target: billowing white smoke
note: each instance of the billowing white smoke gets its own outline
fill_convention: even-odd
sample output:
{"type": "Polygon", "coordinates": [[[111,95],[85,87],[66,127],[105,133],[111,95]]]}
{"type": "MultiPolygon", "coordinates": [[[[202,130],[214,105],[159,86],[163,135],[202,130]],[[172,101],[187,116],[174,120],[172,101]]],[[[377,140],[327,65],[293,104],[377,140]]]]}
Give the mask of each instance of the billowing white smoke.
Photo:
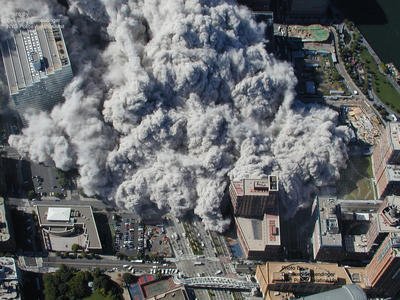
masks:
{"type": "MultiPolygon", "coordinates": [[[[49,113],[27,116],[30,126],[24,130],[22,135],[10,137],[10,144],[35,161],[53,161],[60,169],[79,168],[80,184],[87,195],[99,194],[126,207],[138,210],[152,202],[161,210],[169,210],[178,216],[192,210],[201,217],[209,229],[223,230],[228,223],[222,219],[219,208],[228,180],[264,176],[272,172],[279,175],[285,205],[294,213],[299,205],[309,200],[310,193],[317,187],[334,183],[340,168],[345,165],[347,133],[345,127],[336,127],[337,113],[327,108],[301,104],[294,101],[293,89],[296,83],[292,68],[287,64],[276,60],[264,50],[263,27],[256,24],[248,10],[226,1],[213,0],[121,0],[86,1],[73,0],[64,20],[64,33],[77,76],[65,92],[66,101],[49,113]],[[95,43],[92,38],[97,29],[101,42],[95,43]]],[[[61,13],[62,7],[51,7],[48,11],[61,13]]]]}

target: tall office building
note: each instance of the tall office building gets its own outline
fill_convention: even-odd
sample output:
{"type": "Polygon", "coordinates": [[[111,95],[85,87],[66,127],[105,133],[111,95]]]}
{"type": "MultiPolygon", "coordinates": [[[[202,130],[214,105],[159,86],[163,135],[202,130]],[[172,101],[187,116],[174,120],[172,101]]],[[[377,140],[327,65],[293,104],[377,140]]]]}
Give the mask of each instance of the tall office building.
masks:
{"type": "Polygon", "coordinates": [[[5,67],[8,84],[11,97],[16,109],[19,113],[21,117],[30,110],[49,110],[63,99],[63,90],[73,77],[71,65],[66,47],[61,30],[60,25],[53,25],[48,22],[38,23],[34,28],[27,30],[21,30],[17,32],[9,39],[1,43],[2,56],[5,67]]]}
{"type": "Polygon", "coordinates": [[[377,186],[378,196],[381,198],[391,194],[400,194],[400,123],[391,121],[383,131],[379,140],[374,147],[374,151],[372,157],[372,163],[374,175],[377,186]]]}
{"type": "Polygon", "coordinates": [[[366,235],[367,241],[367,251],[373,252],[382,242],[390,233],[400,233],[400,197],[392,195],[385,198],[380,207],[375,217],[371,222],[370,226],[366,235]]]}
{"type": "Polygon", "coordinates": [[[247,218],[257,218],[262,219],[265,213],[270,211],[275,212],[278,206],[278,179],[276,175],[271,175],[266,179],[244,179],[240,181],[233,181],[229,188],[231,200],[235,216],[247,218]]]}
{"type": "Polygon", "coordinates": [[[365,270],[366,284],[371,287],[374,294],[386,297],[395,297],[400,291],[400,233],[391,233],[387,236],[378,249],[371,261],[367,266],[365,270]]]}
{"type": "Polygon", "coordinates": [[[317,196],[314,201],[312,209],[312,213],[315,219],[315,223],[312,236],[313,252],[313,256],[315,260],[332,261],[337,261],[341,259],[343,254],[342,237],[339,227],[339,221],[337,215],[337,211],[339,208],[336,198],[330,197],[319,197],[317,196]]]}
{"type": "Polygon", "coordinates": [[[230,189],[231,200],[234,212],[238,238],[245,255],[246,259],[266,259],[277,258],[280,254],[281,247],[280,224],[278,196],[278,180],[276,175],[271,175],[264,179],[246,179],[231,182],[230,189]]]}

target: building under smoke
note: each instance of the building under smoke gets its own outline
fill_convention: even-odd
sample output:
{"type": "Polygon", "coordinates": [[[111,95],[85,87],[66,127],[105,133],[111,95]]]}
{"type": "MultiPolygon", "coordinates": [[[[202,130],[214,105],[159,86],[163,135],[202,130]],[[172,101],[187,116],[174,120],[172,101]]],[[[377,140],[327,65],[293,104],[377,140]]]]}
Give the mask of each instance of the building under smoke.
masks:
{"type": "Polygon", "coordinates": [[[62,34],[60,25],[53,25],[48,22],[44,22],[36,25],[31,29],[22,29],[11,36],[11,38],[1,43],[1,50],[7,78],[10,95],[17,111],[18,111],[22,119],[30,110],[45,111],[50,111],[54,105],[60,102],[63,98],[63,92],[65,87],[71,80],[73,76],[70,62],[62,34]]]}
{"type": "MultiPolygon", "coordinates": [[[[269,174],[279,174],[279,194],[288,214],[292,215],[310,199],[310,195],[319,188],[333,183],[339,176],[339,170],[346,166],[348,129],[337,124],[338,114],[327,107],[313,104],[306,105],[296,100],[294,90],[296,79],[291,65],[278,60],[265,49],[265,27],[256,23],[249,9],[230,1],[214,0],[174,0],[164,1],[122,0],[94,1],[73,0],[68,10],[54,1],[7,0],[7,9],[1,11],[0,15],[9,15],[26,7],[30,8],[32,17],[48,12],[48,18],[60,17],[75,75],[64,91],[65,102],[54,107],[52,111],[28,116],[31,125],[24,129],[21,135],[10,137],[9,143],[24,155],[37,162],[54,162],[57,168],[65,170],[76,168],[79,172],[78,184],[86,195],[97,195],[140,213],[151,205],[178,216],[192,211],[201,218],[208,229],[224,230],[230,222],[222,218],[220,207],[228,181],[246,178],[262,178],[269,174]]],[[[244,206],[239,208],[250,215],[255,213],[251,204],[249,209],[244,206]]]]}
{"type": "Polygon", "coordinates": [[[237,230],[237,234],[246,259],[266,259],[275,258],[280,255],[281,245],[281,234],[278,195],[278,177],[274,175],[270,175],[265,179],[244,179],[240,181],[232,181],[229,190],[235,217],[235,222],[237,230]]]}
{"type": "Polygon", "coordinates": [[[278,206],[278,177],[274,175],[270,175],[267,179],[244,179],[240,181],[232,181],[229,188],[232,206],[233,206],[233,211],[235,216],[249,218],[263,218],[264,214],[268,212],[275,212],[278,206]]]}

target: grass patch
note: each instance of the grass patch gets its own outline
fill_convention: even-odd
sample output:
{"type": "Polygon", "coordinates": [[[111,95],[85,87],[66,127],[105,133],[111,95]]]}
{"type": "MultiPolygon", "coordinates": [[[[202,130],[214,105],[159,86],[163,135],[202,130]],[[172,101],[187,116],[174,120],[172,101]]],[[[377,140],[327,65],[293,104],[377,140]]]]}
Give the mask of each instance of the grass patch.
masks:
{"type": "Polygon", "coordinates": [[[397,91],[388,80],[386,76],[380,72],[378,65],[375,62],[373,58],[365,47],[360,54],[361,59],[369,73],[373,74],[372,79],[372,85],[375,92],[382,102],[383,102],[398,113],[400,113],[400,95],[397,91]]]}
{"type": "Polygon", "coordinates": [[[373,177],[371,159],[370,157],[362,156],[353,156],[349,158],[348,164],[346,169],[341,172],[340,180],[337,183],[337,187],[338,197],[342,199],[351,200],[355,200],[357,199],[362,200],[375,199],[374,190],[373,184],[371,178],[373,177]]]}
{"type": "Polygon", "coordinates": [[[91,296],[84,298],[84,300],[113,300],[116,299],[112,297],[107,295],[108,296],[104,296],[99,290],[95,290],[91,295],[91,296]]]}

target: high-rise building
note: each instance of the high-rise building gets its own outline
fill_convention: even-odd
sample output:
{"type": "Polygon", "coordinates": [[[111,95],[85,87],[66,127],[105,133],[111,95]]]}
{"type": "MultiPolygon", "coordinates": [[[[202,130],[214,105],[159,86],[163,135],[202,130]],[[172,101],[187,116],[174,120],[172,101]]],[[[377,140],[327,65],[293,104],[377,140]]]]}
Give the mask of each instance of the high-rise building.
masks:
{"type": "Polygon", "coordinates": [[[265,214],[262,220],[251,218],[235,217],[235,221],[237,230],[237,234],[246,259],[274,259],[280,256],[281,245],[280,224],[280,220],[278,212],[274,214],[265,214]]]}
{"type": "Polygon", "coordinates": [[[32,110],[49,110],[63,99],[63,90],[73,77],[71,65],[66,47],[60,26],[51,24],[48,22],[44,22],[35,25],[33,29],[21,30],[13,34],[11,38],[1,43],[1,49],[11,98],[22,119],[24,114],[32,110]]]}
{"type": "Polygon", "coordinates": [[[312,238],[313,250],[313,255],[315,260],[330,261],[337,261],[341,259],[343,253],[342,240],[342,236],[339,227],[339,221],[337,215],[337,211],[339,208],[336,198],[330,197],[319,197],[317,196],[314,201],[312,209],[315,222],[312,238]]]}
{"type": "Polygon", "coordinates": [[[370,226],[366,235],[367,241],[367,251],[373,252],[382,242],[386,238],[389,233],[400,233],[400,197],[392,195],[393,196],[387,196],[381,205],[377,213],[374,218],[371,222],[370,226]]]}
{"type": "Polygon", "coordinates": [[[229,188],[231,200],[235,216],[247,218],[257,218],[262,219],[265,213],[272,212],[272,213],[276,212],[278,205],[278,179],[276,175],[271,175],[266,179],[245,179],[238,181],[233,181],[229,188]]]}
{"type": "Polygon", "coordinates": [[[400,291],[400,234],[391,232],[384,240],[378,249],[371,261],[366,267],[365,272],[366,284],[372,288],[373,293],[382,297],[395,297],[400,291]]]}
{"type": "Polygon", "coordinates": [[[396,122],[390,122],[382,132],[379,140],[374,147],[372,158],[372,163],[374,175],[377,186],[378,197],[382,198],[391,194],[400,194],[400,123],[396,122]]]}

